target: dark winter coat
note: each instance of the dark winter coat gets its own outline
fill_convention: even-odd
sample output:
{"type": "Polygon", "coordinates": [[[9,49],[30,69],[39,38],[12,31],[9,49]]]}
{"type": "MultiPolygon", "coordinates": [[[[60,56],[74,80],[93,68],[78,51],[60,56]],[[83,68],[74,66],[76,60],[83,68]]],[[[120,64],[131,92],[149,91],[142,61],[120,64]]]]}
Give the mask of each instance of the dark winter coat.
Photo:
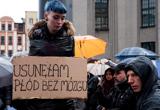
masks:
{"type": "Polygon", "coordinates": [[[32,33],[31,32],[29,37],[30,39],[30,48],[29,55],[34,56],[69,56],[74,56],[74,40],[72,36],[70,35],[73,33],[67,33],[68,29],[69,31],[68,27],[64,26],[58,32],[54,34],[50,34],[48,28],[47,29],[47,24],[45,22],[41,22],[45,24],[40,27],[41,28],[35,29],[32,33]]]}
{"type": "Polygon", "coordinates": [[[1,88],[0,89],[0,98],[1,102],[0,106],[0,110],[2,110],[7,106],[5,105],[10,105],[11,104],[12,96],[11,98],[12,94],[12,86],[6,86],[1,88]]]}
{"type": "MultiPolygon", "coordinates": [[[[54,34],[50,34],[45,21],[41,21],[34,25],[29,34],[30,44],[30,48],[29,55],[32,56],[63,56],[67,57],[74,56],[74,41],[73,36],[72,38],[73,32],[72,27],[70,22],[65,22],[65,23],[61,29],[56,33],[54,34]]],[[[25,107],[25,110],[74,110],[74,100],[72,99],[33,99],[31,100],[22,100],[15,102],[15,108],[18,108],[18,110],[24,110],[25,107]],[[23,105],[21,104],[22,102],[23,104],[23,105]],[[18,103],[21,102],[20,104],[18,103]]]]}
{"type": "Polygon", "coordinates": [[[88,97],[86,102],[86,106],[85,110],[96,110],[96,108],[98,105],[96,93],[97,88],[99,81],[98,76],[95,76],[90,73],[88,75],[88,83],[87,81],[88,85],[88,97]]]}
{"type": "Polygon", "coordinates": [[[137,102],[136,106],[136,110],[160,110],[160,82],[158,78],[157,72],[153,64],[150,59],[149,59],[145,57],[138,57],[127,65],[126,70],[126,71],[131,70],[133,70],[140,78],[142,82],[142,89],[140,93],[136,94],[136,98],[137,98],[136,102],[137,102]]]}
{"type": "Polygon", "coordinates": [[[134,96],[130,86],[127,82],[126,80],[125,82],[123,82],[115,86],[110,90],[108,95],[106,96],[102,95],[102,93],[98,93],[99,95],[99,99],[98,97],[100,105],[104,106],[104,107],[108,109],[106,110],[134,110],[135,102],[134,96]]]}

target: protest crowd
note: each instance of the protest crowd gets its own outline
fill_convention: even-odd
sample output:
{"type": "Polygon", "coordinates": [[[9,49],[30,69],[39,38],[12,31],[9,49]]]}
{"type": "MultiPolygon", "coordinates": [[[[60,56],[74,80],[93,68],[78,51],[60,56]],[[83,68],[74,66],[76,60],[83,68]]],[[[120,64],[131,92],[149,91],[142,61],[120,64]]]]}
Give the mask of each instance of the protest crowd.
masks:
{"type": "Polygon", "coordinates": [[[105,59],[102,63],[100,60],[96,60],[84,58],[87,63],[86,65],[79,63],[79,66],[75,66],[74,60],[78,62],[75,57],[75,40],[73,36],[75,36],[75,29],[73,25],[70,21],[65,20],[67,10],[63,3],[57,0],[50,0],[45,4],[44,11],[44,19],[36,23],[32,28],[29,33],[29,41],[30,43],[29,52],[24,54],[15,55],[11,57],[10,61],[0,59],[0,67],[2,64],[2,69],[0,68],[0,74],[9,72],[10,73],[7,77],[0,75],[0,110],[160,110],[160,83],[157,70],[152,61],[148,58],[144,56],[140,56],[120,61],[115,63],[109,59],[105,59]],[[85,69],[93,60],[92,64],[102,64],[107,66],[101,74],[96,74],[88,70],[85,74],[85,69]],[[36,59],[41,58],[39,65],[34,65],[35,60],[30,60],[31,58],[36,59]],[[17,66],[16,60],[20,57],[19,62],[24,64],[17,66]],[[38,92],[41,93],[40,88],[44,91],[48,91],[44,94],[39,95],[38,92]],[[31,91],[38,91],[37,93],[35,94],[27,94],[31,91]],[[59,63],[53,63],[51,57],[55,57],[54,61],[59,63]],[[80,72],[84,72],[84,77],[80,77],[81,73],[80,72]],[[80,74],[73,76],[75,75],[71,74],[76,72],[80,74]],[[75,58],[69,62],[68,58],[75,58]],[[66,60],[70,64],[63,64],[66,60]],[[32,65],[28,65],[28,61],[34,64],[32,65]],[[76,79],[76,77],[82,78],[80,80],[76,79]],[[22,92],[12,93],[16,91],[20,91],[22,92]],[[24,58],[28,59],[25,61],[22,59],[24,58]],[[42,61],[46,61],[44,65],[42,61]],[[51,80],[54,76],[55,80],[51,80]],[[30,77],[26,80],[25,77],[30,77]],[[2,62],[6,62],[5,64],[1,63],[2,62]],[[8,65],[5,68],[4,65],[8,65]],[[40,78],[37,81],[36,78],[40,78]],[[33,95],[35,97],[30,97],[33,95]],[[65,96],[69,95],[69,97],[65,96]]]}

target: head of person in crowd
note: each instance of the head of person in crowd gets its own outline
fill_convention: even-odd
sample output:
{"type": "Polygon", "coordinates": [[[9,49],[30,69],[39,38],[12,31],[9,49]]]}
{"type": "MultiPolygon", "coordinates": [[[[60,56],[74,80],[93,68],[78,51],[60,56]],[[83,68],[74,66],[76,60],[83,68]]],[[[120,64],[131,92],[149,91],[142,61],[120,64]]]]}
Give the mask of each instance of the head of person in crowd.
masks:
{"type": "Polygon", "coordinates": [[[113,77],[114,73],[114,69],[113,68],[110,68],[106,69],[104,74],[102,78],[102,91],[104,94],[108,94],[110,89],[114,86],[114,81],[113,77]]]}
{"type": "Polygon", "coordinates": [[[107,69],[106,69],[104,74],[103,77],[104,82],[105,81],[109,81],[113,79],[114,71],[114,69],[113,68],[109,68],[107,69]]]}
{"type": "Polygon", "coordinates": [[[126,63],[118,63],[120,64],[116,65],[114,69],[115,69],[114,78],[115,83],[114,81],[115,85],[119,84],[127,80],[127,78],[125,70],[126,63]]]}
{"type": "Polygon", "coordinates": [[[47,27],[48,27],[50,33],[54,33],[58,31],[62,28],[63,24],[64,24],[67,11],[66,7],[64,5],[61,1],[57,0],[52,0],[48,1],[45,5],[44,10],[44,19],[45,19],[47,23],[47,27]]]}
{"type": "Polygon", "coordinates": [[[138,93],[142,92],[146,93],[148,91],[145,91],[151,89],[153,85],[157,82],[158,78],[158,74],[155,67],[150,59],[149,59],[145,57],[138,57],[136,58],[126,66],[126,70],[128,79],[128,82],[131,86],[134,92],[138,93]]]}
{"type": "MultiPolygon", "coordinates": [[[[137,93],[137,100],[138,98],[137,105],[138,108],[142,106],[140,105],[144,105],[149,108],[150,107],[151,107],[153,103],[155,103],[155,105],[158,100],[160,101],[160,93],[156,92],[158,88],[159,84],[158,83],[158,76],[157,71],[151,60],[143,56],[142,56],[134,59],[134,60],[127,64],[126,69],[127,76],[128,80],[128,82],[133,90],[136,95],[137,93]],[[158,97],[156,96],[157,94],[158,96],[158,97]],[[155,101],[155,102],[152,101],[156,100],[155,101]],[[148,105],[145,105],[146,104],[148,105]]],[[[156,106],[159,106],[160,108],[160,104],[156,106]]],[[[146,109],[142,107],[142,109],[146,109]]]]}

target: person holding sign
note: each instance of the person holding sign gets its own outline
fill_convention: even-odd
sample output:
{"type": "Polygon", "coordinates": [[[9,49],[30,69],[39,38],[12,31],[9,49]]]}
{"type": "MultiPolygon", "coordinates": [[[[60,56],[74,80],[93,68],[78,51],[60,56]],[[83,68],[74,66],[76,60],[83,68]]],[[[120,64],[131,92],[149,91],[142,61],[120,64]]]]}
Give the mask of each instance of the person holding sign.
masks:
{"type": "MultiPolygon", "coordinates": [[[[74,35],[75,31],[75,30],[71,22],[65,20],[65,15],[66,17],[67,10],[63,3],[58,0],[50,0],[45,4],[44,11],[44,20],[37,22],[30,31],[29,34],[30,45],[29,49],[29,56],[62,56],[69,57],[74,56],[74,40],[72,36],[74,35]]],[[[26,110],[74,110],[74,100],[72,99],[33,99],[27,100],[29,99],[25,100],[21,100],[18,102],[20,102],[18,106],[15,107],[19,110],[24,110],[24,106],[26,110]]]]}
{"type": "Polygon", "coordinates": [[[74,35],[75,31],[75,30],[72,23],[66,20],[65,19],[65,18],[67,11],[64,5],[58,0],[52,0],[48,2],[47,2],[44,9],[45,11],[44,16],[45,20],[39,21],[41,22],[36,23],[29,33],[30,44],[30,48],[29,55],[34,56],[74,56],[74,40],[72,36],[74,35]]]}

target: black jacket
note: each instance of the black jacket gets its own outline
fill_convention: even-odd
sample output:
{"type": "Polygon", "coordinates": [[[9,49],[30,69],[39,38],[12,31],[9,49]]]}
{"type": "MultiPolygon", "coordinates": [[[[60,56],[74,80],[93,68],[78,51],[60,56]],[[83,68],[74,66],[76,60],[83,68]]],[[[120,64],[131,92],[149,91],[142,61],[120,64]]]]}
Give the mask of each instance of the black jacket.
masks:
{"type": "Polygon", "coordinates": [[[47,27],[47,24],[44,24],[44,26],[40,28],[36,29],[31,33],[33,34],[30,34],[30,48],[29,55],[32,56],[65,56],[67,57],[74,56],[74,41],[73,37],[67,34],[67,29],[64,27],[58,31],[58,32],[54,34],[50,34],[47,27]]]}
{"type": "Polygon", "coordinates": [[[145,57],[138,57],[127,65],[126,70],[126,71],[131,70],[133,70],[140,78],[142,82],[142,88],[141,92],[136,94],[136,98],[137,98],[136,102],[137,102],[136,106],[136,110],[160,110],[160,83],[158,77],[157,72],[153,64],[150,59],[149,59],[145,57]]]}
{"type": "Polygon", "coordinates": [[[2,101],[0,105],[0,110],[2,110],[7,106],[5,105],[10,105],[11,104],[12,96],[11,98],[12,94],[12,86],[10,85],[11,86],[7,86],[0,88],[0,100],[2,101]]]}
{"type": "Polygon", "coordinates": [[[108,110],[134,110],[135,102],[134,95],[132,90],[130,86],[127,82],[126,80],[125,82],[123,82],[115,86],[110,90],[108,95],[106,96],[102,95],[102,93],[98,93],[99,97],[99,99],[98,97],[99,101],[100,105],[104,106],[108,110]]]}
{"type": "Polygon", "coordinates": [[[88,85],[88,97],[86,101],[86,106],[85,110],[96,110],[96,108],[98,105],[97,97],[96,92],[97,87],[99,82],[98,76],[95,76],[90,73],[88,75],[88,83],[87,81],[88,85]]]}

